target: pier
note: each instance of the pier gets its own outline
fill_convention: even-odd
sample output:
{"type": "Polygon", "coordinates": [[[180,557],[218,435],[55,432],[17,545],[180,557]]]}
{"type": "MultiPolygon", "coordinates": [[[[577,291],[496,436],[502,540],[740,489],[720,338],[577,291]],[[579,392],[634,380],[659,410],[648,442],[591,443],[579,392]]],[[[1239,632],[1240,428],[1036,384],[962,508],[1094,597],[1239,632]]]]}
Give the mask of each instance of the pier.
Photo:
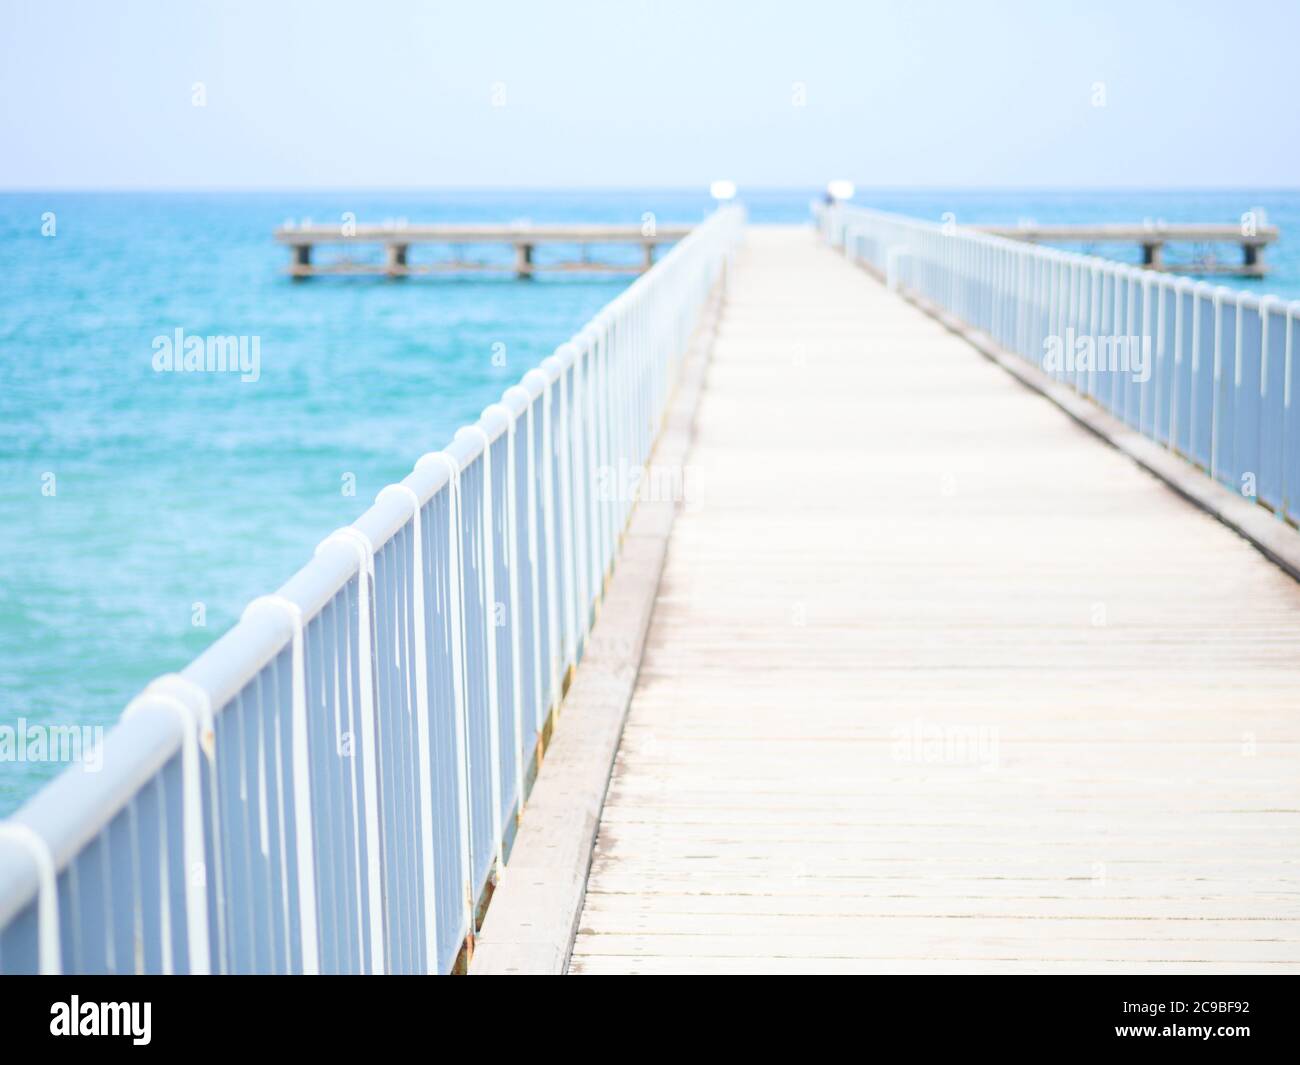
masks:
{"type": "Polygon", "coordinates": [[[690,225],[518,224],[487,224],[287,225],[275,229],[274,239],[291,250],[290,276],[299,279],[325,275],[370,275],[398,278],[421,275],[512,272],[519,278],[529,278],[540,272],[639,273],[653,266],[656,249],[678,241],[690,231],[690,225]],[[330,262],[316,261],[313,250],[323,245],[347,248],[377,247],[383,250],[382,263],[345,258],[330,262]],[[635,264],[591,257],[591,247],[627,244],[640,250],[639,260],[635,264]],[[462,250],[469,245],[513,248],[513,263],[465,258],[462,250]],[[412,262],[409,249],[420,244],[454,250],[453,258],[412,262]],[[579,259],[537,260],[535,249],[549,245],[581,248],[579,259]]]}
{"type": "MultiPolygon", "coordinates": [[[[961,339],[801,230],[753,227],[736,267],[696,420],[689,461],[704,494],[677,513],[639,675],[602,813],[569,971],[576,973],[996,973],[1265,971],[1300,970],[1300,904],[1291,892],[1300,774],[1295,688],[1300,681],[1300,586],[1229,529],[1188,503],[961,339]],[[1248,675],[1230,680],[1245,654],[1248,675]]],[[[490,915],[479,961],[500,972],[490,915]]]]}
{"type": "Polygon", "coordinates": [[[975,224],[969,228],[1011,239],[1037,243],[1080,245],[1115,244],[1136,244],[1140,247],[1142,264],[1151,270],[1205,274],[1218,274],[1246,277],[1263,277],[1267,269],[1262,256],[1263,250],[1279,238],[1279,228],[1273,225],[1244,226],[1240,224],[1143,222],[1134,224],[1046,224],[1028,223],[1013,225],[975,224]],[[1210,261],[1170,262],[1164,256],[1165,246],[1176,243],[1193,245],[1236,244],[1242,249],[1239,263],[1210,261]]]}
{"type": "Polygon", "coordinates": [[[181,672],[149,684],[108,734],[99,774],[65,773],[0,827],[0,972],[577,973],[1275,973],[1300,971],[1300,716],[1300,407],[1291,394],[1300,306],[982,232],[836,205],[805,226],[753,226],[729,206],[690,231],[578,333],[346,528],[327,536],[305,567],[181,672]],[[1048,365],[1042,353],[1066,333],[1150,340],[1147,374],[1048,365]]]}

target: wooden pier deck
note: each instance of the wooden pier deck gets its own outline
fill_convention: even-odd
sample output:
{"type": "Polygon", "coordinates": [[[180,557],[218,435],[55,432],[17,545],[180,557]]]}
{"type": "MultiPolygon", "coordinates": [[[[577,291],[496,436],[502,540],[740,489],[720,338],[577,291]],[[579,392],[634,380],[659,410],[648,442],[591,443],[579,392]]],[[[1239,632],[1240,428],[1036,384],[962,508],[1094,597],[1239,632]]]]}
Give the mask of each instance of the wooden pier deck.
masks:
{"type": "Polygon", "coordinates": [[[601,820],[571,972],[1215,972],[1300,970],[1300,586],[1233,532],[1188,503],[802,229],[753,227],[734,274],[696,421],[688,502],[675,521],[647,645],[601,820]]]}

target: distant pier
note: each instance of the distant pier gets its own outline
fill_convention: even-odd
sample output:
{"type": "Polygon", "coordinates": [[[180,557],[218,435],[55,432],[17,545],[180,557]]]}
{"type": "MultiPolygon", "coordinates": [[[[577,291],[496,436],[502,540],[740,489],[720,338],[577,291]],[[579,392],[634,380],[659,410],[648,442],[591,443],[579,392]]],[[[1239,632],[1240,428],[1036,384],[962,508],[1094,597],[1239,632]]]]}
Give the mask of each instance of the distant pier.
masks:
{"type": "Polygon", "coordinates": [[[1263,248],[1279,239],[1278,226],[1261,224],[1248,231],[1240,224],[1198,223],[1151,223],[1045,224],[1028,223],[1016,225],[973,225],[969,228],[1007,238],[1035,243],[1064,244],[1099,244],[1136,243],[1142,248],[1142,265],[1158,271],[1257,277],[1265,276],[1266,268],[1262,258],[1263,248]],[[1241,263],[1196,261],[1186,262],[1167,262],[1163,254],[1165,246],[1171,243],[1199,245],[1214,244],[1238,244],[1242,250],[1241,263]]]}
{"type": "Polygon", "coordinates": [[[687,224],[639,225],[514,223],[492,224],[286,225],[275,229],[275,240],[291,248],[290,274],[296,278],[330,275],[371,275],[391,277],[478,272],[511,272],[524,279],[542,271],[640,273],[654,265],[656,247],[681,240],[693,227],[687,224]],[[384,262],[357,261],[347,258],[331,262],[317,262],[313,252],[318,245],[354,246],[378,246],[384,249],[384,262]],[[641,248],[640,260],[633,263],[594,259],[589,254],[591,247],[623,244],[641,248]],[[464,258],[460,250],[469,245],[512,247],[514,251],[513,264],[464,258]],[[577,260],[539,261],[534,258],[535,248],[545,244],[580,247],[582,256],[577,260]],[[454,248],[453,258],[414,263],[409,260],[409,248],[422,244],[454,248]]]}

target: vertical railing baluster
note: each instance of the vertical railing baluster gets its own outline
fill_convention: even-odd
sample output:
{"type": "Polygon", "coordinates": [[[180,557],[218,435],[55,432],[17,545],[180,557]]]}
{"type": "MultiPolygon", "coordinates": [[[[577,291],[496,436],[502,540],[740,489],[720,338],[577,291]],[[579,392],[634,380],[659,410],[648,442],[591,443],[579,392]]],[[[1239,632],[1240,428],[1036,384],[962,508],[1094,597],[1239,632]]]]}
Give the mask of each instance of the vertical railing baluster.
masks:
{"type": "MultiPolygon", "coordinates": [[[[340,544],[355,552],[358,561],[357,584],[357,678],[361,729],[362,757],[366,894],[366,921],[370,946],[370,966],[373,973],[385,973],[384,925],[379,805],[377,737],[373,664],[374,633],[372,600],[375,575],[375,547],[366,534],[355,527],[345,527],[334,532],[317,547],[317,555],[329,545],[340,544]]],[[[356,861],[361,865],[361,856],[358,852],[356,861]]]]}

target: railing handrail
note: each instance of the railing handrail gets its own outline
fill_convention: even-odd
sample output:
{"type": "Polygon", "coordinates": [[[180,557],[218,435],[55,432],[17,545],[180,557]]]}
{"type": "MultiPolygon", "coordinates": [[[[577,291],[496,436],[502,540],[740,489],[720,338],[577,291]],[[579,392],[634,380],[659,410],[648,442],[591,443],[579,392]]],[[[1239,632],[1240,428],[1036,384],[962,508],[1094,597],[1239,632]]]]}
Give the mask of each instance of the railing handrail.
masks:
{"type": "MultiPolygon", "coordinates": [[[[532,409],[584,358],[592,374],[597,344],[609,348],[618,329],[640,342],[637,351],[625,344],[620,357],[640,360],[635,368],[667,378],[678,353],[664,352],[668,364],[651,364],[649,348],[677,340],[666,308],[653,320],[640,306],[660,286],[678,289],[686,306],[702,307],[709,287],[723,274],[745,217],[740,207],[727,207],[717,211],[673,246],[661,260],[620,293],[582,329],[487,408],[475,423],[458,431],[434,462],[426,455],[402,481],[381,491],[372,505],[352,523],[348,537],[332,536],[323,541],[312,558],[269,598],[271,609],[252,609],[178,674],[159,678],[145,688],[103,740],[103,771],[91,775],[67,769],[0,825],[18,826],[0,834],[0,971],[7,971],[3,937],[14,916],[39,903],[42,937],[50,931],[47,908],[58,903],[48,897],[40,872],[47,863],[60,875],[159,775],[162,766],[175,758],[191,759],[192,770],[183,770],[187,788],[205,778],[212,787],[215,770],[203,768],[203,758],[212,758],[213,730],[222,711],[277,658],[294,647],[295,641],[354,580],[360,581],[365,563],[356,543],[373,547],[372,566],[402,530],[411,528],[412,517],[448,488],[455,467],[457,478],[483,457],[477,468],[486,474],[490,450],[528,414],[529,434],[533,433],[532,409]]],[[[549,551],[565,553],[559,567],[587,586],[586,566],[596,564],[599,529],[582,524],[602,514],[593,495],[588,515],[554,514],[566,537],[560,543],[552,530],[549,551]],[[572,536],[593,538],[583,559],[571,558],[570,525],[582,525],[572,536]]],[[[548,480],[557,468],[562,481],[583,457],[576,454],[576,434],[567,439],[545,440],[546,468],[537,457],[537,476],[548,480]]],[[[190,909],[189,962],[194,961],[215,915],[198,916],[190,909]]],[[[186,817],[215,817],[215,798],[192,792],[178,813],[186,817]]],[[[553,432],[588,433],[589,454],[594,454],[596,426],[579,426],[581,412],[574,411],[572,424],[556,420],[553,432]]],[[[222,847],[207,827],[199,839],[192,838],[197,823],[185,826],[185,846],[222,847]]],[[[634,419],[648,397],[637,394],[641,407],[608,414],[602,425],[616,418],[634,419]]],[[[495,535],[486,525],[493,504],[483,488],[485,501],[480,534],[495,535]]],[[[512,521],[524,522],[524,512],[515,513],[520,498],[512,497],[508,503],[512,521]]],[[[41,940],[41,967],[51,968],[50,944],[41,940]]],[[[551,588],[548,594],[577,599],[577,589],[551,588]]],[[[644,434],[648,427],[618,424],[617,432],[644,434]]],[[[559,507],[559,489],[542,504],[543,509],[559,507]]],[[[533,522],[533,487],[529,485],[527,521],[533,522]]],[[[493,707],[489,729],[496,730],[498,708],[493,707]]],[[[434,923],[434,914],[422,911],[421,923],[434,923]]],[[[454,624],[469,625],[463,613],[456,613],[454,624]]],[[[573,643],[576,634],[566,630],[560,637],[573,643]]],[[[574,508],[585,500],[565,495],[574,508]]],[[[287,821],[279,827],[287,835],[293,828],[287,821]]],[[[374,628],[369,617],[356,624],[374,628]]],[[[591,382],[583,384],[590,403],[591,382]]],[[[633,371],[621,365],[617,371],[626,375],[633,371]]],[[[596,471],[583,470],[590,481],[596,471]]],[[[207,895],[206,884],[194,888],[207,895]]],[[[495,783],[497,766],[489,767],[495,783]]],[[[524,782],[516,779],[521,796],[524,782]]],[[[308,957],[304,934],[303,958],[308,957]]]]}

